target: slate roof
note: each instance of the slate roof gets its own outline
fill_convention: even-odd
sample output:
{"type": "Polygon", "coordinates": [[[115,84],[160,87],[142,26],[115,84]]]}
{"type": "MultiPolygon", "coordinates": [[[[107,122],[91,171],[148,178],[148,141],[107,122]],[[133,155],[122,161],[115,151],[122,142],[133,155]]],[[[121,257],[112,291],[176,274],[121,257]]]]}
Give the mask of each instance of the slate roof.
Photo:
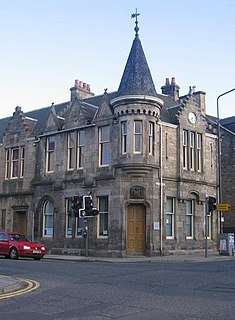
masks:
{"type": "MultiPolygon", "coordinates": [[[[43,108],[24,113],[24,117],[32,119],[26,119],[32,123],[28,124],[32,127],[34,126],[32,135],[37,136],[41,134],[44,130],[46,124],[51,110],[51,106],[43,108]],[[38,120],[33,122],[33,119],[38,120]]],[[[163,100],[164,104],[161,110],[160,115],[160,119],[164,122],[170,123],[177,124],[177,120],[176,115],[180,109],[181,105],[173,100],[171,96],[156,93],[156,97],[163,100]]],[[[99,95],[88,98],[84,99],[80,102],[85,106],[86,110],[90,112],[90,117],[92,119],[97,109],[101,104],[104,95],[99,95]],[[89,108],[87,106],[88,103],[91,107],[89,108]]],[[[55,111],[58,116],[62,117],[66,117],[66,113],[70,111],[69,110],[72,102],[68,101],[54,106],[55,111]]],[[[10,121],[11,117],[0,119],[0,141],[1,143],[4,133],[5,129],[10,121]]],[[[108,97],[109,101],[118,96],[119,92],[112,92],[108,93],[108,97]]],[[[62,125],[63,121],[59,119],[62,125]]]]}
{"type": "MultiPolygon", "coordinates": [[[[235,133],[235,116],[231,116],[233,117],[223,118],[225,119],[220,119],[221,128],[225,128],[229,130],[234,133],[235,133]]],[[[217,126],[217,117],[209,115],[206,115],[207,120],[216,130],[217,126]]]]}
{"type": "Polygon", "coordinates": [[[169,123],[177,124],[176,114],[177,114],[180,107],[179,103],[175,102],[171,96],[161,94],[157,94],[157,97],[162,100],[163,100],[164,103],[162,108],[160,112],[160,117],[161,121],[169,123]]]}
{"type": "MultiPolygon", "coordinates": [[[[51,106],[43,108],[24,113],[24,116],[33,119],[38,120],[34,122],[33,135],[37,136],[39,134],[43,131],[44,128],[51,110],[51,106]]],[[[6,118],[0,119],[0,142],[2,142],[3,137],[5,130],[7,127],[12,117],[8,117],[6,118]]],[[[57,114],[58,114],[64,110],[68,104],[69,103],[63,103],[54,106],[57,114]]],[[[28,121],[30,122],[33,121],[29,119],[28,121]]]]}
{"type": "MultiPolygon", "coordinates": [[[[51,106],[46,107],[24,113],[25,118],[31,118],[27,120],[29,125],[33,130],[32,135],[37,136],[41,134],[44,130],[46,124],[51,110],[51,106]]],[[[81,102],[90,114],[90,118],[92,118],[100,105],[103,97],[103,95],[98,95],[90,98],[83,99],[81,102]],[[92,112],[92,107],[88,107],[87,103],[88,104],[94,107],[92,112]]],[[[54,106],[57,116],[61,117],[65,117],[70,107],[71,103],[72,102],[68,101],[63,103],[55,105],[54,106]]],[[[0,142],[2,142],[3,136],[6,129],[12,117],[8,117],[6,118],[0,119],[0,142]]],[[[116,91],[108,94],[111,101],[116,95],[116,91]]],[[[58,119],[62,126],[62,119],[58,119]]]]}
{"type": "Polygon", "coordinates": [[[121,80],[117,94],[117,96],[136,95],[140,95],[157,96],[155,88],[149,68],[146,59],[139,37],[136,35],[134,40],[132,46],[121,80]]]}
{"type": "Polygon", "coordinates": [[[229,117],[225,119],[222,119],[221,121],[221,125],[225,127],[229,130],[235,133],[235,116],[231,116],[233,117],[229,117]]]}

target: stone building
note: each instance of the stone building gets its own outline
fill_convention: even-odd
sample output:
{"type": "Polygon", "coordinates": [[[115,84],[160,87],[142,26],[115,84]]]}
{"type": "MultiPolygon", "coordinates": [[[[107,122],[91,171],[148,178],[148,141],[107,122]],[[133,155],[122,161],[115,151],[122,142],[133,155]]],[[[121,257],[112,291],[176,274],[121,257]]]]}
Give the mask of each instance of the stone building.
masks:
{"type": "MultiPolygon", "coordinates": [[[[174,78],[168,79],[161,88],[162,92],[157,94],[136,27],[136,32],[126,65],[117,91],[96,96],[91,91],[90,86],[81,81],[75,81],[75,86],[71,88],[71,100],[65,103],[25,113],[17,106],[12,117],[0,120],[0,217],[1,229],[20,231],[45,244],[50,252],[85,254],[84,220],[76,217],[71,209],[73,197],[77,195],[92,194],[94,206],[98,208],[100,215],[88,219],[88,242],[90,255],[116,256],[121,257],[127,255],[156,255],[183,250],[203,250],[205,239],[205,195],[216,196],[216,135],[208,130],[205,102],[205,92],[190,88],[189,93],[183,96],[179,95],[179,88],[174,78]]],[[[217,212],[208,216],[208,248],[216,248],[219,229],[217,212]]]]}
{"type": "Polygon", "coordinates": [[[230,232],[235,233],[235,182],[234,184],[235,178],[235,116],[224,119],[221,120],[221,172],[222,179],[221,184],[221,190],[222,202],[231,205],[231,211],[226,211],[222,213],[224,219],[223,228],[223,232],[230,232]]]}

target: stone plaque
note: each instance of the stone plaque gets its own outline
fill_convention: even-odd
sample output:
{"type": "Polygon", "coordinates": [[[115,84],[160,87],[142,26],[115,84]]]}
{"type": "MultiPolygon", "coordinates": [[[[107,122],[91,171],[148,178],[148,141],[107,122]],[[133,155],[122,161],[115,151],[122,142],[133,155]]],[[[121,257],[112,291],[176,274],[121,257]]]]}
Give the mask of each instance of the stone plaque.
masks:
{"type": "Polygon", "coordinates": [[[144,188],[139,186],[134,186],[136,187],[132,187],[130,190],[130,199],[144,199],[144,188]]]}

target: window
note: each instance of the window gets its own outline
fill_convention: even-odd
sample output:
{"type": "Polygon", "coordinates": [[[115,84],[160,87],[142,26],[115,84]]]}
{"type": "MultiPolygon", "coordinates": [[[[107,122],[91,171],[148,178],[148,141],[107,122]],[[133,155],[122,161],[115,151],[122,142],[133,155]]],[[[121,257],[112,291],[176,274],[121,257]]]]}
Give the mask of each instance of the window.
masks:
{"type": "MultiPolygon", "coordinates": [[[[7,235],[4,233],[0,233],[0,241],[8,240],[7,235]]],[[[3,249],[4,251],[4,246],[3,249]]]]}
{"type": "Polygon", "coordinates": [[[46,156],[46,172],[54,172],[55,166],[55,136],[51,136],[47,138],[46,156]]]}
{"type": "Polygon", "coordinates": [[[148,152],[150,155],[154,155],[154,124],[153,122],[149,122],[148,133],[148,152]]]}
{"type": "Polygon", "coordinates": [[[19,148],[14,148],[16,149],[12,149],[12,161],[11,159],[12,164],[11,169],[12,169],[11,172],[11,176],[12,178],[16,178],[18,177],[19,163],[19,148]]]}
{"type": "Polygon", "coordinates": [[[77,164],[78,168],[83,168],[84,166],[84,153],[85,137],[85,132],[86,131],[82,130],[78,132],[78,162],[77,164]]]}
{"type": "Polygon", "coordinates": [[[78,218],[80,217],[75,217],[73,212],[71,208],[72,204],[72,199],[68,198],[67,197],[65,205],[66,209],[66,224],[65,237],[67,238],[71,238],[74,236],[73,233],[73,225],[75,228],[75,237],[82,237],[83,233],[84,223],[83,219],[78,218]],[[73,219],[75,219],[75,224],[72,222],[74,222],[73,219]]]}
{"type": "Polygon", "coordinates": [[[197,148],[196,152],[197,152],[196,156],[197,162],[197,171],[200,172],[202,171],[202,155],[201,151],[202,145],[202,135],[197,133],[197,148]]]}
{"type": "Polygon", "coordinates": [[[190,132],[190,152],[189,154],[190,158],[189,156],[190,166],[190,170],[193,171],[195,170],[195,149],[194,144],[195,136],[194,132],[190,132]]]}
{"type": "Polygon", "coordinates": [[[54,206],[52,202],[48,200],[47,199],[44,203],[43,208],[43,236],[46,237],[53,237],[54,227],[54,206]]]}
{"type": "Polygon", "coordinates": [[[136,120],[138,121],[134,121],[134,153],[141,153],[142,151],[142,121],[136,120]]]}
{"type": "Polygon", "coordinates": [[[127,124],[126,122],[122,122],[121,126],[122,134],[122,154],[126,154],[127,150],[127,124]]]}
{"type": "Polygon", "coordinates": [[[186,203],[186,239],[192,239],[193,237],[194,217],[194,201],[192,200],[187,200],[186,203]]]}
{"type": "Polygon", "coordinates": [[[98,218],[98,236],[101,237],[107,237],[108,235],[108,197],[106,196],[102,196],[104,197],[99,197],[98,200],[99,213],[98,218]]]}
{"type": "Polygon", "coordinates": [[[7,149],[6,152],[6,159],[5,174],[5,179],[9,179],[10,177],[10,149],[7,149]]]}
{"type": "Polygon", "coordinates": [[[188,138],[187,131],[185,130],[183,130],[183,168],[186,169],[187,169],[187,157],[188,159],[187,155],[188,143],[188,138]]]}
{"type": "Polygon", "coordinates": [[[86,131],[82,130],[77,132],[78,131],[70,132],[68,134],[68,141],[67,160],[67,170],[71,170],[83,168],[84,164],[84,154],[85,136],[85,132],[86,131]]]}
{"type": "Polygon", "coordinates": [[[5,174],[5,179],[10,179],[23,178],[24,173],[25,151],[24,147],[22,146],[23,147],[18,147],[7,149],[6,150],[6,155],[5,174]]]}
{"type": "Polygon", "coordinates": [[[25,155],[25,148],[23,147],[21,147],[21,154],[20,169],[20,177],[22,178],[24,175],[24,169],[25,155]]]}
{"type": "Polygon", "coordinates": [[[166,211],[166,238],[169,239],[173,239],[174,237],[174,210],[175,212],[174,198],[168,197],[167,196],[166,211]]]}
{"type": "Polygon", "coordinates": [[[110,134],[109,131],[109,126],[99,127],[99,163],[101,166],[104,165],[108,165],[110,161],[110,142],[109,138],[110,134]]]}
{"type": "Polygon", "coordinates": [[[193,171],[202,172],[202,134],[197,133],[185,130],[183,130],[183,169],[193,171]]]}
{"type": "Polygon", "coordinates": [[[76,158],[75,149],[75,132],[71,132],[69,133],[68,134],[68,162],[67,169],[70,170],[74,169],[75,167],[75,156],[76,158]]]}

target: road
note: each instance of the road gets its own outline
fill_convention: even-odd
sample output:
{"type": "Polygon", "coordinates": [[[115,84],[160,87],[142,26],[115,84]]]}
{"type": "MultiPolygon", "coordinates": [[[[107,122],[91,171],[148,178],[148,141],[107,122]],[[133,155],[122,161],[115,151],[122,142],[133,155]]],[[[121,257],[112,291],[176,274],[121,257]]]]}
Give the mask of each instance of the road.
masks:
{"type": "Polygon", "coordinates": [[[26,294],[8,299],[0,300],[0,320],[24,319],[31,320],[75,320],[79,319],[106,320],[116,319],[127,320],[200,320],[235,320],[235,261],[227,261],[200,263],[164,263],[160,262],[120,263],[113,263],[81,261],[54,261],[46,260],[36,261],[23,259],[16,261],[0,258],[0,274],[3,275],[31,279],[40,283],[40,287],[36,290],[26,294]]]}

